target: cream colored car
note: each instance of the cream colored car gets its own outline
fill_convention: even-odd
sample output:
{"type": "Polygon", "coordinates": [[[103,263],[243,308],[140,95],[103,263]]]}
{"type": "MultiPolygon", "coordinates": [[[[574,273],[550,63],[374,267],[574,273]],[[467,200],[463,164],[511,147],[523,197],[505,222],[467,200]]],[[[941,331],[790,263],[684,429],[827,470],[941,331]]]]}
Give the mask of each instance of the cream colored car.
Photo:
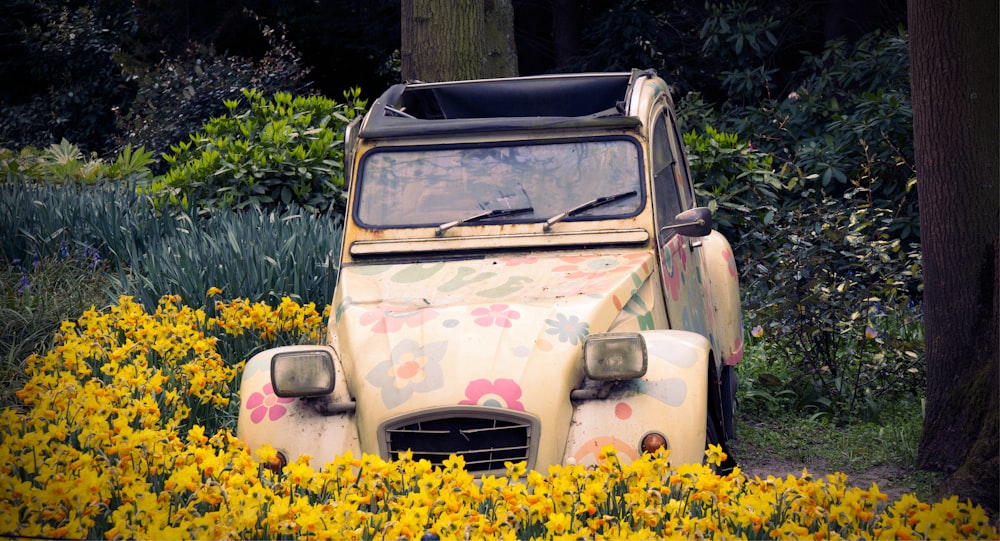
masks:
{"type": "Polygon", "coordinates": [[[552,463],[594,463],[604,446],[614,446],[626,460],[668,446],[673,463],[702,462],[707,443],[724,443],[732,431],[734,366],[743,355],[742,328],[736,266],[728,241],[712,228],[711,212],[697,205],[668,87],[652,70],[437,83],[402,84],[391,87],[346,134],[345,175],[349,193],[338,281],[327,346],[295,346],[261,352],[247,363],[242,379],[238,435],[254,449],[268,443],[288,461],[307,454],[317,468],[347,450],[394,459],[405,451],[438,464],[452,454],[463,455],[467,470],[479,474],[504,472],[506,462],[526,461],[529,468],[543,470],[552,463]]]}

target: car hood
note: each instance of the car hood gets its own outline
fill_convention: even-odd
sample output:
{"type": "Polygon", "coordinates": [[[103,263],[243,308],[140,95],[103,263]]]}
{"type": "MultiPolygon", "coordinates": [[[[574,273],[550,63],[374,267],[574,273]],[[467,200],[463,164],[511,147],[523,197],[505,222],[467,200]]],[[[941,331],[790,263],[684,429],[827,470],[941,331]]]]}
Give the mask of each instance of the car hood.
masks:
{"type": "MultiPolygon", "coordinates": [[[[348,265],[341,269],[334,306],[335,346],[340,352],[349,389],[357,400],[362,446],[368,448],[365,441],[382,420],[423,409],[460,405],[491,406],[526,412],[542,420],[547,430],[561,426],[563,441],[571,413],[569,394],[583,379],[580,353],[584,336],[607,330],[655,267],[651,252],[634,250],[545,257],[507,257],[403,264],[348,265]]],[[[560,435],[543,433],[543,440],[560,435]]]]}

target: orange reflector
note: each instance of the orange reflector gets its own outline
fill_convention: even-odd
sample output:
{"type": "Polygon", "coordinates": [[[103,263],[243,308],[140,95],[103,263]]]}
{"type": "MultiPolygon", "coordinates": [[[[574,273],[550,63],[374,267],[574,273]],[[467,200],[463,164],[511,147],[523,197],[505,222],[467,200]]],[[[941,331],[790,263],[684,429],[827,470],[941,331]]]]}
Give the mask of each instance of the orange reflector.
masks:
{"type": "Polygon", "coordinates": [[[266,468],[276,474],[281,474],[284,467],[288,464],[288,460],[286,455],[282,452],[278,451],[276,455],[276,458],[262,465],[266,468]]]}
{"type": "Polygon", "coordinates": [[[654,453],[660,449],[669,449],[669,445],[665,436],[656,432],[652,432],[645,435],[641,440],[640,449],[643,453],[654,453]]]}

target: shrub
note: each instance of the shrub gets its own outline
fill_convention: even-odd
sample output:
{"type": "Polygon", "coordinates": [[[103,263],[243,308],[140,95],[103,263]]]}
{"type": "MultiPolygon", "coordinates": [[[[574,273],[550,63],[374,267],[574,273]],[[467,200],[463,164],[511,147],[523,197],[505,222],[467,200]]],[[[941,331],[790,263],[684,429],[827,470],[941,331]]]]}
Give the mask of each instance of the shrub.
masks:
{"type": "MultiPolygon", "coordinates": [[[[830,43],[821,55],[807,57],[801,69],[801,85],[787,96],[771,98],[765,79],[756,88],[741,88],[740,98],[717,107],[692,92],[679,101],[680,120],[690,131],[685,137],[696,187],[702,200],[715,210],[718,226],[732,241],[741,265],[747,318],[762,343],[756,350],[780,360],[781,368],[745,390],[764,408],[767,402],[841,420],[876,417],[880,404],[921,392],[923,383],[919,237],[917,222],[906,35],[868,35],[851,48],[841,41],[830,43]]],[[[733,11],[716,7],[710,22],[718,32],[705,46],[735,48],[744,40],[738,64],[752,67],[765,59],[771,39],[764,32],[756,50],[746,37],[747,26],[731,24],[733,11]]]]}
{"type": "Polygon", "coordinates": [[[775,33],[781,26],[781,22],[769,14],[763,14],[748,1],[720,4],[706,3],[706,16],[699,33],[702,43],[701,51],[711,64],[717,66],[722,89],[733,103],[755,103],[769,95],[772,89],[772,79],[778,70],[774,66],[774,57],[779,43],[775,33]]]}
{"type": "Polygon", "coordinates": [[[758,401],[757,407],[782,406],[843,420],[859,417],[871,419],[878,415],[880,404],[920,393],[923,385],[923,340],[920,308],[921,259],[918,245],[904,243],[892,228],[899,223],[900,210],[882,206],[870,189],[880,171],[875,163],[864,166],[870,176],[851,180],[852,188],[837,196],[829,195],[783,169],[773,170],[774,157],[708,125],[702,134],[690,132],[685,137],[699,197],[717,212],[719,227],[732,240],[739,259],[748,326],[754,328],[750,341],[761,340],[766,343],[753,351],[772,357],[781,366],[745,389],[744,398],[758,401]]]}
{"type": "MultiPolygon", "coordinates": [[[[298,51],[288,43],[284,34],[257,20],[260,36],[247,35],[242,41],[264,38],[269,46],[260,58],[249,58],[217,52],[215,48],[190,41],[184,50],[170,54],[153,64],[142,58],[140,51],[131,51],[135,56],[123,51],[120,55],[123,66],[137,87],[133,102],[116,117],[121,143],[139,142],[160,154],[198,130],[207,121],[226,112],[224,101],[241,98],[241,88],[253,88],[265,93],[281,92],[302,93],[309,87],[309,69],[303,65],[298,51]]],[[[172,9],[168,3],[151,9],[172,9]]]]}
{"type": "Polygon", "coordinates": [[[149,167],[153,162],[152,153],[141,147],[134,149],[128,144],[118,154],[114,161],[108,162],[99,158],[94,153],[86,157],[77,145],[71,143],[64,138],[59,144],[53,144],[41,152],[31,147],[26,147],[16,154],[8,150],[0,156],[0,165],[4,168],[7,181],[64,183],[71,182],[92,184],[104,181],[126,181],[139,183],[148,181],[153,177],[149,167]]]}
{"type": "Polygon", "coordinates": [[[699,202],[708,206],[714,214],[714,221],[720,231],[729,239],[740,239],[749,232],[747,228],[756,228],[762,205],[780,205],[779,195],[786,191],[783,177],[773,170],[773,157],[756,149],[733,133],[724,133],[716,130],[710,125],[705,125],[702,133],[691,131],[683,136],[699,202]]]}
{"type": "Polygon", "coordinates": [[[114,56],[119,47],[118,38],[125,30],[129,9],[120,2],[64,2],[47,0],[27,2],[16,0],[4,3],[4,24],[0,24],[4,47],[4,58],[0,65],[0,80],[5,81],[0,93],[0,141],[7,145],[40,147],[64,138],[82,145],[90,151],[109,155],[115,148],[115,118],[118,110],[127,107],[135,90],[122,71],[114,56]]]}
{"type": "Polygon", "coordinates": [[[841,200],[829,199],[818,205],[805,205],[794,212],[775,212],[768,224],[750,234],[748,241],[756,244],[756,254],[742,272],[748,317],[754,338],[767,341],[764,354],[780,358],[789,375],[776,386],[793,392],[784,395],[796,409],[829,416],[839,421],[855,419],[877,420],[881,404],[921,394],[924,381],[922,315],[914,299],[918,298],[921,270],[919,249],[915,246],[905,247],[888,232],[893,219],[886,211],[863,204],[845,206],[841,200]]]}
{"type": "Polygon", "coordinates": [[[321,96],[295,97],[286,93],[276,93],[273,100],[266,100],[259,91],[243,90],[245,101],[229,100],[225,102],[228,114],[214,118],[203,126],[203,131],[191,135],[189,141],[172,146],[170,154],[163,155],[171,168],[151,185],[150,194],[159,202],[189,208],[232,207],[238,209],[253,207],[275,208],[282,205],[295,204],[311,212],[320,212],[343,208],[343,133],[347,123],[363,111],[366,102],[359,100],[359,88],[345,93],[346,103],[340,104],[321,96]]]}
{"type": "Polygon", "coordinates": [[[682,120],[688,128],[703,134],[709,125],[722,132],[733,133],[759,151],[772,157],[774,169],[788,181],[798,184],[794,198],[806,197],[816,204],[826,196],[842,196],[863,180],[876,206],[897,211],[889,230],[905,242],[917,242],[919,238],[916,203],[912,132],[912,111],[909,98],[908,37],[905,33],[887,34],[877,32],[868,35],[850,47],[843,40],[831,42],[821,54],[806,57],[800,69],[801,83],[786,96],[771,97],[760,89],[761,99],[713,106],[696,93],[689,94],[678,102],[682,120]]]}

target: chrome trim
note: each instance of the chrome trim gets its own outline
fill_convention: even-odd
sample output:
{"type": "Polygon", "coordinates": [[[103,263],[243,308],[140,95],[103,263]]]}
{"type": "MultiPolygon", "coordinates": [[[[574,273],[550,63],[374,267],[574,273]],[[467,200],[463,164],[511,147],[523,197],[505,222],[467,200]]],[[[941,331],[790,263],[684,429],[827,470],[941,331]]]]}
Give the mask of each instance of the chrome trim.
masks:
{"type": "Polygon", "coordinates": [[[532,415],[503,408],[476,406],[456,406],[414,412],[382,421],[377,430],[380,455],[387,460],[394,460],[405,451],[412,451],[414,460],[427,459],[438,466],[452,454],[462,455],[465,460],[466,470],[476,475],[505,474],[504,462],[527,462],[528,469],[532,469],[535,463],[540,433],[540,421],[532,415]],[[427,445],[414,450],[413,444],[427,445]],[[396,448],[393,443],[394,436],[398,440],[396,448]],[[477,447],[477,443],[489,446],[477,447]]]}
{"type": "Polygon", "coordinates": [[[349,251],[352,256],[360,257],[373,255],[417,252],[421,253],[476,249],[483,250],[531,248],[558,246],[562,247],[600,244],[643,245],[649,241],[649,232],[644,229],[626,229],[624,230],[602,230],[580,231],[540,234],[531,233],[525,234],[490,235],[463,237],[369,240],[358,240],[351,243],[349,251]]]}

